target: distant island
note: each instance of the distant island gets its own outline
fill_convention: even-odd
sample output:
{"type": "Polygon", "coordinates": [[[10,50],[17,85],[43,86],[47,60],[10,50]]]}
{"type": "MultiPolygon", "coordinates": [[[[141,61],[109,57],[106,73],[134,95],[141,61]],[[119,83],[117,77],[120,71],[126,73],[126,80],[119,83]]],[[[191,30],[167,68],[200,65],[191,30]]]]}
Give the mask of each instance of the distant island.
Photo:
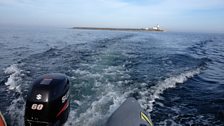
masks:
{"type": "Polygon", "coordinates": [[[165,31],[159,28],[161,27],[158,25],[156,26],[155,26],[151,28],[106,28],[92,27],[74,27],[71,29],[75,29],[90,30],[110,30],[125,31],[152,31],[161,32],[165,31]]]}

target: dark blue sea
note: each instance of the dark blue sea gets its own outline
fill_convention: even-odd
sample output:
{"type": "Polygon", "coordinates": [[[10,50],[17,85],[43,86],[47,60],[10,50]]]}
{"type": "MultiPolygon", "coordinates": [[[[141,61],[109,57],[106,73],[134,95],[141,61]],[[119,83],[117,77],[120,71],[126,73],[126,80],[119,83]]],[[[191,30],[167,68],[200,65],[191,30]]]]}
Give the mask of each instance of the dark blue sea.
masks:
{"type": "Polygon", "coordinates": [[[48,73],[62,73],[67,75],[70,79],[71,103],[71,111],[66,126],[103,126],[110,115],[129,97],[135,97],[151,118],[155,126],[224,126],[224,34],[200,33],[155,32],[108,31],[92,30],[80,30],[57,28],[0,28],[0,110],[4,115],[9,126],[23,126],[23,121],[25,101],[33,80],[39,76],[48,73]]]}

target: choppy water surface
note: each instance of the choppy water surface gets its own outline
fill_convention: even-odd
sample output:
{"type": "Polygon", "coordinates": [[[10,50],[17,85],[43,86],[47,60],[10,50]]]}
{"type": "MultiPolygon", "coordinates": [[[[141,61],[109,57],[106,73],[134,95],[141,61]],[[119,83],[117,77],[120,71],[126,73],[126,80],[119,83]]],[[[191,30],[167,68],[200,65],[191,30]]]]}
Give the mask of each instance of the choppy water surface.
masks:
{"type": "Polygon", "coordinates": [[[155,125],[181,125],[185,126],[192,125],[224,125],[224,40],[224,34],[175,33],[143,32],[107,31],[82,30],[64,29],[0,29],[0,36],[0,109],[6,118],[7,123],[11,126],[22,126],[23,122],[24,108],[26,96],[33,80],[43,74],[55,72],[67,74],[71,82],[71,112],[66,126],[103,126],[105,122],[112,113],[129,96],[135,97],[151,117],[155,125]]]}

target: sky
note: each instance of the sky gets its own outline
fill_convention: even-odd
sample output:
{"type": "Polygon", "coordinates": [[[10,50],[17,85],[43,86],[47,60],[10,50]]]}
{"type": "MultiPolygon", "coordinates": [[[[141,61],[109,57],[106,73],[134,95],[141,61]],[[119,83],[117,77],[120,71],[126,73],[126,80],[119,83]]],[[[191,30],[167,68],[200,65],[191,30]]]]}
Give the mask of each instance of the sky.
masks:
{"type": "Polygon", "coordinates": [[[204,32],[220,32],[224,33],[224,0],[0,0],[0,25],[6,26],[10,25],[31,26],[46,26],[69,27],[77,26],[100,27],[129,28],[140,28],[151,27],[159,24],[161,28],[170,31],[181,31],[204,32]]]}

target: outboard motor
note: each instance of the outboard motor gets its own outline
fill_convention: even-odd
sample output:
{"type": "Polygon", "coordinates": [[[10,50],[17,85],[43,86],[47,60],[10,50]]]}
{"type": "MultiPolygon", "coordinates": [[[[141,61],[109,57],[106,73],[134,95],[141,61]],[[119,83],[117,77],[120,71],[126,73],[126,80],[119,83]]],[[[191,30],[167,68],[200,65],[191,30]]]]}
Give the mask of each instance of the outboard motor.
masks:
{"type": "Polygon", "coordinates": [[[40,77],[36,80],[34,82],[32,88],[27,97],[26,105],[25,110],[25,126],[60,126],[64,124],[67,120],[69,113],[70,109],[69,88],[69,81],[67,77],[65,75],[61,74],[47,74],[40,77]]]}

